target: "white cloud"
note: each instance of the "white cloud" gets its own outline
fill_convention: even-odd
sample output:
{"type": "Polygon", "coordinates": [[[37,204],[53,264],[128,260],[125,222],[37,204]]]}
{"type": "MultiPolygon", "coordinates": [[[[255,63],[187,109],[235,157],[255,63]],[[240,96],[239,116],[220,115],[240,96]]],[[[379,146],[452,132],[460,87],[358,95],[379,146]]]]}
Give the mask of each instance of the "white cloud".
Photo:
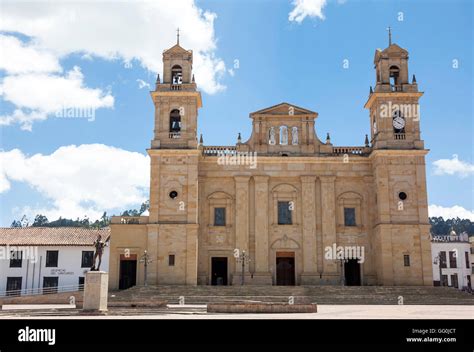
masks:
{"type": "Polygon", "coordinates": [[[442,217],[445,219],[456,218],[458,217],[462,219],[469,219],[474,222],[474,210],[469,210],[457,205],[450,207],[446,207],[435,205],[431,205],[428,207],[429,217],[442,217]]]}
{"type": "Polygon", "coordinates": [[[224,61],[215,56],[216,40],[214,33],[214,23],[217,14],[199,9],[194,0],[169,1],[165,0],[156,1],[131,1],[117,2],[107,1],[20,2],[6,1],[2,2],[2,15],[0,19],[0,30],[18,32],[33,38],[36,45],[54,52],[61,57],[75,52],[111,60],[121,59],[126,63],[136,59],[147,69],[155,73],[162,72],[162,51],[176,43],[176,27],[180,28],[180,43],[184,48],[194,50],[194,67],[196,82],[206,93],[213,94],[225,88],[218,80],[225,69],[224,61]]]}
{"type": "Polygon", "coordinates": [[[151,88],[150,84],[141,79],[137,79],[136,81],[138,82],[139,88],[140,89],[142,89],[146,87],[146,88],[151,89],[151,88]]]}
{"type": "Polygon", "coordinates": [[[24,182],[36,190],[50,202],[53,206],[33,209],[29,206],[21,211],[33,215],[39,213],[45,214],[49,219],[55,219],[61,216],[71,218],[87,216],[92,219],[99,218],[104,210],[117,208],[122,209],[138,204],[147,199],[149,183],[149,157],[144,155],[101,144],[78,145],[62,146],[50,155],[37,154],[30,156],[25,155],[18,149],[0,153],[0,193],[7,192],[11,186],[10,181],[24,182]]]}
{"type": "Polygon", "coordinates": [[[288,16],[289,21],[294,22],[300,23],[307,17],[314,18],[318,18],[324,21],[325,17],[321,10],[326,6],[327,0],[294,0],[292,3],[294,6],[293,10],[289,14],[289,18],[288,16]]]}
{"type": "Polygon", "coordinates": [[[36,72],[60,72],[62,69],[56,56],[49,52],[23,43],[18,39],[16,37],[3,35],[0,34],[0,46],[1,50],[0,61],[0,70],[4,70],[9,74],[18,74],[36,72]]]}
{"type": "Polygon", "coordinates": [[[451,159],[442,159],[432,162],[435,167],[434,172],[435,175],[457,175],[462,178],[464,178],[474,174],[474,164],[467,162],[459,160],[458,155],[454,154],[451,159]]]}
{"type": "Polygon", "coordinates": [[[0,85],[0,89],[3,100],[10,102],[18,108],[11,114],[0,116],[0,125],[7,125],[20,122],[22,129],[31,130],[32,123],[37,120],[45,120],[47,116],[55,113],[61,110],[72,108],[81,108],[94,110],[100,108],[111,108],[114,104],[114,100],[113,96],[98,89],[92,89],[84,86],[84,77],[79,67],[75,66],[72,70],[63,75],[59,75],[47,73],[36,73],[8,76],[4,78],[0,85]]]}
{"type": "Polygon", "coordinates": [[[8,76],[3,80],[2,88],[4,99],[11,102],[21,108],[25,108],[47,112],[54,112],[64,107],[90,107],[95,108],[108,107],[112,107],[115,99],[110,95],[103,92],[99,89],[92,89],[84,87],[83,81],[84,77],[79,67],[76,66],[64,76],[40,74],[35,74],[16,76],[8,76]]]}
{"type": "Polygon", "coordinates": [[[21,129],[31,131],[33,122],[47,119],[47,114],[43,112],[38,111],[34,111],[26,112],[20,109],[15,109],[12,113],[4,115],[0,115],[0,126],[5,125],[10,125],[14,123],[18,123],[21,125],[21,129]]]}

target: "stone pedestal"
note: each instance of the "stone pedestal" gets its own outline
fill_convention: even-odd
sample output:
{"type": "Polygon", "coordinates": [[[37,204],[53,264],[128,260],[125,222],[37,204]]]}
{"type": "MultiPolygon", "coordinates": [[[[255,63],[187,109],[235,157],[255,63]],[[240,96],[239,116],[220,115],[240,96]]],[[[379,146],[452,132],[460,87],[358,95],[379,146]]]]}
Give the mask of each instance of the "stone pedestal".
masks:
{"type": "Polygon", "coordinates": [[[85,280],[84,296],[83,305],[83,310],[92,311],[107,311],[108,287],[108,273],[103,271],[91,271],[86,273],[85,280]]]}

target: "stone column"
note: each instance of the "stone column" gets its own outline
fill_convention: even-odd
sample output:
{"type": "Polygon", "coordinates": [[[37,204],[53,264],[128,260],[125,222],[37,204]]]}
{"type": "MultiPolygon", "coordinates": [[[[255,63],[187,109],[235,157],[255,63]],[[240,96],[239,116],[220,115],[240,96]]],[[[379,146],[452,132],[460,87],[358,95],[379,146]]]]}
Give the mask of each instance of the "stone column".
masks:
{"type": "Polygon", "coordinates": [[[159,216],[159,209],[160,197],[159,193],[160,181],[160,173],[161,167],[160,165],[161,161],[161,157],[156,154],[154,150],[148,150],[148,154],[150,157],[150,198],[149,221],[151,223],[157,223],[159,216]]]}
{"type": "Polygon", "coordinates": [[[147,267],[147,284],[152,285],[158,284],[158,225],[152,224],[148,224],[147,227],[148,232],[147,235],[147,252],[149,256],[152,261],[147,267]]]}
{"type": "Polygon", "coordinates": [[[388,167],[389,160],[382,157],[376,157],[373,162],[373,166],[375,171],[374,175],[374,179],[376,194],[377,206],[376,204],[377,214],[376,226],[374,226],[375,234],[375,242],[376,248],[374,252],[374,257],[376,265],[377,279],[377,284],[389,286],[393,285],[394,279],[393,272],[393,258],[392,235],[391,215],[390,206],[389,172],[388,167]]]}
{"type": "MultiPolygon", "coordinates": [[[[249,214],[249,182],[250,176],[235,176],[236,198],[235,205],[236,209],[235,214],[235,248],[240,250],[240,252],[244,250],[249,253],[249,214]]],[[[236,281],[235,285],[240,282],[241,274],[241,268],[239,264],[236,264],[235,272],[233,281],[236,281]]],[[[248,264],[245,267],[245,272],[248,273],[248,264]]]]}
{"type": "MultiPolygon", "coordinates": [[[[325,248],[333,246],[337,239],[336,236],[336,210],[335,187],[336,176],[320,176],[321,186],[321,196],[322,218],[322,225],[323,253],[325,253],[325,248]]],[[[331,260],[323,259],[323,267],[324,271],[323,276],[327,279],[338,283],[340,278],[337,272],[337,261],[331,260]]]]}
{"type": "Polygon", "coordinates": [[[302,213],[303,257],[303,272],[301,276],[302,284],[316,284],[319,280],[319,276],[317,272],[316,249],[317,251],[316,238],[316,228],[315,195],[315,188],[316,176],[301,176],[302,192],[302,202],[303,206],[302,213]]]}
{"type": "Polygon", "coordinates": [[[269,240],[268,225],[269,203],[268,199],[269,195],[268,190],[268,176],[254,176],[255,186],[255,265],[255,272],[253,282],[255,284],[272,284],[272,278],[269,269],[269,240]]]}
{"type": "Polygon", "coordinates": [[[185,279],[186,285],[190,285],[193,286],[197,285],[198,273],[198,224],[187,224],[186,227],[186,275],[185,279]]]}

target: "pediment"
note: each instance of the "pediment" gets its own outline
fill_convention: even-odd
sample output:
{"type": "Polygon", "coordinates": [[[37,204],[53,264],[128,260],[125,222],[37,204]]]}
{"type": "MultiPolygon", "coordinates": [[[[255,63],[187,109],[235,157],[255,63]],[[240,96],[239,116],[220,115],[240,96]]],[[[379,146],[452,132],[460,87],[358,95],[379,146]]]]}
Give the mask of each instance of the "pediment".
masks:
{"type": "Polygon", "coordinates": [[[267,108],[265,108],[257,111],[250,114],[250,116],[257,115],[280,115],[284,116],[293,115],[317,115],[317,113],[304,108],[302,108],[293,104],[288,103],[284,102],[267,108]]]}
{"type": "Polygon", "coordinates": [[[189,54],[193,51],[189,51],[183,48],[178,44],[177,44],[172,47],[164,51],[163,54],[171,55],[182,54],[189,54]]]}
{"type": "Polygon", "coordinates": [[[399,46],[400,45],[394,44],[392,44],[381,52],[386,53],[391,53],[389,54],[397,53],[401,53],[408,54],[407,50],[404,49],[399,46]]]}
{"type": "Polygon", "coordinates": [[[376,50],[374,57],[374,63],[376,63],[381,57],[385,58],[390,57],[394,58],[395,57],[404,57],[408,56],[408,51],[400,47],[399,45],[395,44],[391,44],[390,46],[383,50],[379,49],[376,50]]]}

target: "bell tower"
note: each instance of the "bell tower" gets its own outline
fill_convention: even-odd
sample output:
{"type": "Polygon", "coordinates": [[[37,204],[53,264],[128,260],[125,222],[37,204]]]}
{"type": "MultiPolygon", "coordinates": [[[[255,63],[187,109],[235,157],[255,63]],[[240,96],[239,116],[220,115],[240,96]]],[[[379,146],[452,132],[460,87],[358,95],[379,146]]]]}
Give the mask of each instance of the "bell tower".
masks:
{"type": "Polygon", "coordinates": [[[160,75],[157,76],[155,91],[150,92],[155,106],[155,123],[154,138],[151,143],[151,148],[174,149],[193,149],[197,148],[197,120],[198,110],[202,105],[201,95],[196,86],[192,72],[193,54],[192,50],[185,50],[179,44],[179,33],[178,31],[177,44],[163,52],[163,81],[160,80],[160,75]]]}
{"type": "Polygon", "coordinates": [[[408,63],[409,56],[407,51],[391,41],[391,31],[389,27],[389,45],[385,50],[376,49],[374,60],[376,75],[375,89],[371,87],[369,98],[365,106],[370,112],[371,134],[372,145],[374,149],[424,149],[424,144],[420,136],[420,112],[418,100],[424,93],[418,91],[418,87],[415,76],[413,74],[411,83],[409,82],[408,63]]]}
{"type": "Polygon", "coordinates": [[[198,218],[198,162],[200,153],[197,142],[197,121],[198,109],[202,106],[201,95],[196,86],[192,72],[193,52],[182,48],[179,44],[179,31],[176,45],[163,52],[163,82],[158,74],[155,90],[150,93],[155,107],[154,122],[155,122],[154,137],[151,142],[151,148],[147,150],[150,157],[151,166],[150,185],[150,207],[147,228],[148,233],[147,249],[154,262],[150,267],[148,275],[151,281],[162,284],[197,285],[198,218]]]}
{"type": "Polygon", "coordinates": [[[408,64],[408,51],[391,42],[391,33],[389,29],[389,45],[385,50],[376,49],[374,61],[376,74],[375,88],[370,90],[370,95],[365,106],[370,112],[372,151],[369,157],[372,163],[374,180],[373,187],[375,199],[375,224],[372,230],[374,239],[375,257],[378,285],[432,285],[430,230],[426,183],[425,156],[429,151],[424,149],[424,144],[420,137],[420,112],[418,102],[423,93],[419,92],[415,77],[409,83],[408,64]]]}

